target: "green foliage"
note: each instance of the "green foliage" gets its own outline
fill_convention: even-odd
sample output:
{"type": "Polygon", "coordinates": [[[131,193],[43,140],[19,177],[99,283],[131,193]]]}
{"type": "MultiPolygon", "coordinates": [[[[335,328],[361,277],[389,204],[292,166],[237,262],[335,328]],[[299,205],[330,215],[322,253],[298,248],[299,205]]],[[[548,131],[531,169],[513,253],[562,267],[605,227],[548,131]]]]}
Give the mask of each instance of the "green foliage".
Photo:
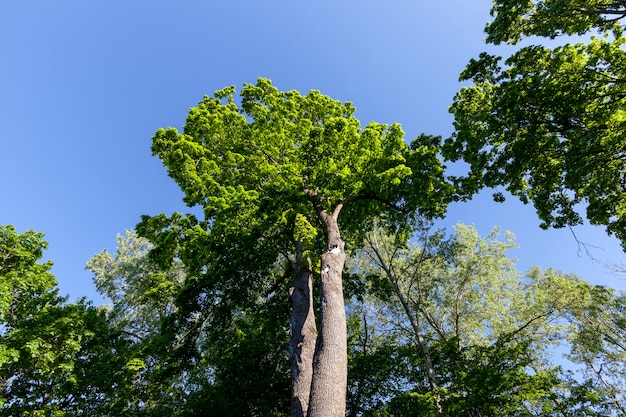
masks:
{"type": "MultiPolygon", "coordinates": [[[[190,288],[198,283],[178,257],[160,265],[153,261],[164,260],[148,240],[129,230],[119,237],[116,253],[101,252],[88,261],[88,268],[92,270],[97,288],[111,303],[107,310],[107,319],[132,339],[132,353],[123,368],[133,374],[133,397],[128,399],[128,408],[138,415],[155,416],[183,415],[280,416],[288,409],[289,387],[289,371],[284,349],[287,343],[289,314],[287,299],[248,291],[250,299],[237,305],[223,293],[206,292],[194,307],[187,304],[190,288]]],[[[173,226],[168,233],[161,233],[159,243],[168,242],[172,250],[179,250],[180,235],[173,226]]],[[[173,216],[180,226],[194,226],[193,219],[173,216]]],[[[285,283],[279,281],[274,289],[286,292],[285,283]]],[[[192,254],[184,253],[183,260],[191,260],[192,254]]],[[[284,272],[277,264],[275,274],[284,272]]],[[[155,217],[153,221],[163,221],[166,217],[155,217]]],[[[187,249],[195,251],[189,243],[187,249]]]]}
{"type": "MultiPolygon", "coordinates": [[[[136,230],[154,245],[150,255],[154,263],[165,270],[180,262],[188,275],[175,297],[176,312],[165,321],[162,344],[181,358],[181,364],[198,354],[198,344],[207,328],[213,334],[229,334],[232,318],[258,308],[280,290],[286,298],[286,281],[291,273],[277,272],[284,263],[294,263],[298,247],[305,251],[299,254],[319,264],[320,257],[329,251],[329,229],[323,224],[333,213],[335,222],[341,211],[339,239],[357,246],[377,215],[385,226],[406,227],[418,212],[425,217],[442,216],[454,190],[443,175],[443,167],[438,156],[440,139],[422,135],[407,146],[401,126],[371,123],[363,128],[355,117],[353,104],[336,101],[314,90],[303,96],[297,91],[281,92],[266,79],[259,79],[255,85],[245,84],[236,100],[234,87],[228,87],[203,100],[190,110],[182,133],[173,128],[158,130],[154,135],[152,149],[184,192],[184,201],[190,206],[199,206],[205,216],[200,222],[193,216],[144,216],[136,230]]],[[[319,272],[318,264],[311,269],[319,272]]]]}
{"type": "MultiPolygon", "coordinates": [[[[56,285],[56,281],[49,271],[52,266],[51,262],[42,263],[38,262],[47,246],[46,242],[42,241],[43,234],[30,230],[21,235],[16,232],[13,226],[0,226],[0,321],[10,323],[14,320],[28,313],[34,303],[46,300],[39,300],[56,285]]],[[[0,364],[4,361],[0,356],[0,364]]]]}
{"type": "Polygon", "coordinates": [[[356,403],[360,385],[372,388],[355,408],[365,415],[380,416],[442,415],[493,416],[599,416],[621,411],[624,374],[622,300],[601,287],[593,287],[574,276],[549,269],[530,268],[524,275],[515,269],[515,260],[507,256],[508,251],[516,247],[512,234],[507,234],[501,241],[497,229],[482,239],[473,227],[458,225],[453,236],[447,237],[440,232],[422,231],[417,245],[374,230],[367,238],[368,246],[358,253],[351,266],[367,279],[363,295],[350,303],[352,315],[352,332],[351,362],[352,378],[350,399],[356,403]],[[554,350],[566,341],[572,362],[583,365],[584,371],[575,379],[555,364],[554,350]],[[429,384],[426,353],[432,363],[438,388],[434,390],[429,384]],[[377,355],[385,352],[395,366],[377,355]],[[418,331],[424,339],[425,348],[420,345],[418,331]],[[437,410],[437,402],[441,405],[442,413],[437,410]]]}
{"type": "Polygon", "coordinates": [[[233,318],[230,328],[218,334],[211,334],[201,347],[207,365],[212,371],[211,384],[206,381],[202,382],[202,389],[196,391],[186,406],[191,416],[218,415],[238,417],[249,416],[286,416],[289,408],[289,394],[291,387],[289,364],[284,349],[288,342],[289,331],[288,327],[289,307],[287,300],[280,297],[275,297],[270,301],[261,304],[254,310],[242,311],[233,318]]]}
{"type": "Polygon", "coordinates": [[[626,8],[622,2],[611,0],[541,0],[537,1],[525,0],[499,0],[494,2],[491,14],[496,17],[493,22],[487,24],[485,31],[488,36],[486,41],[496,44],[503,42],[514,44],[520,41],[522,37],[537,36],[553,38],[564,35],[582,35],[594,30],[601,32],[611,32],[620,33],[620,20],[626,16],[626,8]]]}
{"type": "MultiPolygon", "coordinates": [[[[173,128],[158,130],[153,139],[153,150],[185,193],[185,203],[201,206],[213,230],[226,234],[247,232],[259,227],[282,230],[281,220],[285,211],[305,217],[308,223],[316,225],[317,219],[307,198],[307,192],[315,193],[329,213],[340,204],[351,201],[349,219],[342,229],[358,235],[371,221],[372,215],[387,212],[405,218],[419,208],[425,215],[442,215],[451,189],[445,182],[438,156],[438,138],[420,136],[409,146],[405,145],[404,133],[398,124],[386,125],[371,123],[362,129],[354,114],[355,108],[349,103],[340,103],[313,90],[305,96],[295,91],[281,92],[265,79],[259,79],[256,85],[245,84],[241,92],[241,105],[234,102],[234,86],[217,92],[213,98],[207,97],[190,111],[182,134],[173,128]]],[[[278,235],[291,238],[291,232],[278,235]]]]}
{"type": "Polygon", "coordinates": [[[348,303],[350,313],[348,317],[349,375],[347,406],[347,416],[354,417],[361,415],[368,415],[374,410],[381,409],[389,399],[401,396],[404,392],[407,379],[411,377],[412,365],[410,360],[411,356],[419,355],[414,346],[405,345],[399,340],[386,334],[384,330],[379,327],[379,320],[368,296],[369,302],[358,301],[354,299],[348,303]]]}
{"type": "Polygon", "coordinates": [[[574,362],[584,366],[585,376],[591,385],[596,387],[594,391],[612,407],[619,410],[622,414],[626,413],[626,294],[606,287],[598,286],[587,288],[585,302],[571,310],[574,326],[568,337],[572,345],[570,359],[574,362]]]}
{"type": "Polygon", "coordinates": [[[121,415],[127,411],[127,400],[132,390],[127,390],[132,382],[133,369],[124,369],[127,360],[128,344],[120,332],[109,326],[103,312],[91,306],[83,300],[70,305],[56,293],[56,281],[50,272],[51,262],[39,263],[47,244],[42,239],[43,234],[30,231],[19,235],[12,226],[0,226],[0,282],[7,291],[0,320],[0,350],[3,354],[0,369],[0,416],[22,416],[121,415]]]}
{"type": "Polygon", "coordinates": [[[117,235],[117,252],[113,255],[105,250],[95,256],[87,262],[87,267],[94,275],[94,282],[98,291],[111,302],[108,318],[111,323],[121,328],[139,340],[146,338],[158,331],[161,321],[175,311],[174,297],[184,283],[185,273],[178,264],[164,271],[149,261],[148,255],[153,246],[147,239],[139,237],[134,230],[126,230],[124,235],[117,235]]]}
{"type": "Polygon", "coordinates": [[[555,374],[541,374],[529,375],[526,369],[530,344],[524,343],[519,344],[497,343],[493,346],[465,348],[459,352],[454,344],[447,343],[441,346],[435,345],[435,358],[440,369],[448,372],[445,387],[440,390],[442,414],[434,406],[434,393],[423,386],[418,386],[393,398],[384,406],[384,414],[390,417],[409,416],[501,416],[535,415],[528,412],[533,403],[547,399],[550,395],[550,391],[558,382],[555,374]]]}
{"type": "Polygon", "coordinates": [[[562,227],[583,222],[578,205],[584,203],[587,219],[593,224],[607,226],[607,231],[626,242],[626,197],[624,193],[624,179],[626,175],[625,143],[623,139],[626,97],[626,52],[623,47],[625,39],[614,18],[623,18],[624,6],[610,1],[494,1],[495,21],[487,26],[488,41],[495,43],[506,42],[516,43],[522,36],[597,33],[585,42],[569,43],[554,47],[531,45],[520,48],[504,61],[499,57],[484,53],[477,59],[471,61],[461,75],[461,80],[473,81],[474,85],[462,88],[457,94],[450,110],[455,116],[455,134],[445,142],[443,155],[450,160],[464,159],[470,166],[470,172],[458,182],[467,193],[476,192],[483,187],[503,187],[526,203],[533,202],[543,227],[562,227]]]}

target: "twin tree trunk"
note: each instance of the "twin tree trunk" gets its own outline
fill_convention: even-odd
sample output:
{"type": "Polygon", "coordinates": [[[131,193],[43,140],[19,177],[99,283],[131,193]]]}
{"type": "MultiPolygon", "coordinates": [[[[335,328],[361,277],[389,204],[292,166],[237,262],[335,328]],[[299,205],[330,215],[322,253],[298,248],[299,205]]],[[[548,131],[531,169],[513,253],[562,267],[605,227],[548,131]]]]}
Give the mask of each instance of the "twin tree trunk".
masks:
{"type": "Polygon", "coordinates": [[[312,280],[312,271],[310,259],[303,259],[304,248],[297,242],[296,247],[296,254],[294,286],[290,290],[290,294],[292,306],[291,321],[291,337],[288,349],[291,362],[292,374],[292,393],[290,403],[290,417],[301,417],[306,416],[308,408],[312,377],[313,362],[317,335],[317,331],[313,307],[312,280]]]}
{"type": "Polygon", "coordinates": [[[308,259],[304,259],[302,245],[296,244],[296,256],[294,285],[290,292],[292,304],[291,333],[289,351],[293,372],[290,417],[345,417],[347,382],[347,340],[346,319],[342,283],[342,273],[345,261],[344,243],[340,237],[337,219],[341,207],[336,208],[332,216],[322,209],[318,199],[313,198],[318,216],[323,226],[328,250],[321,256],[320,273],[320,323],[319,334],[316,328],[312,292],[312,268],[308,259]]]}

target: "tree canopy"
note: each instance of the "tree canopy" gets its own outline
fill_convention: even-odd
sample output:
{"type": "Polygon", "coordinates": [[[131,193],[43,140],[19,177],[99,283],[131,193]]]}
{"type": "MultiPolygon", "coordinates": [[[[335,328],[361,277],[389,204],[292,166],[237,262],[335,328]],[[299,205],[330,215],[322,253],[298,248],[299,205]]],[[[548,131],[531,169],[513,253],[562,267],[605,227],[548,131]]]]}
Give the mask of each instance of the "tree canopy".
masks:
{"type": "Polygon", "coordinates": [[[351,267],[358,270],[364,290],[351,301],[352,318],[351,335],[355,340],[351,348],[352,362],[351,409],[378,416],[443,415],[511,416],[520,415],[547,416],[600,416],[623,411],[624,339],[624,324],[617,318],[619,309],[624,307],[622,295],[604,287],[592,286],[575,276],[550,269],[531,268],[524,273],[515,269],[516,260],[506,254],[516,246],[511,232],[501,241],[498,229],[481,238],[473,226],[457,225],[452,236],[424,230],[414,242],[407,244],[397,237],[376,230],[369,233],[366,245],[351,262],[351,267]],[[366,399],[359,402],[359,392],[367,393],[366,399]],[[573,378],[571,368],[583,369],[573,378]],[[559,351],[570,352],[558,360],[559,351]]]}
{"type": "MultiPolygon", "coordinates": [[[[366,233],[362,248],[354,248],[345,275],[348,365],[346,411],[349,416],[473,415],[600,416],[625,412],[624,385],[626,378],[626,296],[607,287],[593,286],[572,275],[532,267],[524,273],[515,270],[515,260],[505,255],[515,244],[511,233],[500,241],[497,229],[482,239],[473,227],[459,225],[450,237],[423,228],[411,243],[402,230],[391,233],[376,228],[366,233]],[[567,353],[563,359],[556,359],[555,346],[567,353]],[[565,360],[578,366],[569,370],[561,368],[565,360]]],[[[189,416],[212,414],[232,416],[285,416],[289,414],[289,361],[284,351],[289,342],[289,302],[285,294],[295,271],[280,263],[268,270],[264,287],[245,291],[252,299],[237,305],[227,299],[224,311],[212,305],[194,315],[180,315],[179,301],[184,299],[188,273],[179,261],[170,269],[162,269],[152,261],[154,246],[131,231],[120,237],[117,253],[100,252],[89,262],[100,292],[112,301],[109,307],[96,309],[85,302],[69,303],[57,294],[56,281],[49,271],[50,264],[39,262],[45,243],[41,234],[31,231],[19,235],[10,227],[2,227],[0,280],[14,294],[0,324],[0,344],[4,353],[0,376],[0,415],[84,415],[189,416]],[[171,324],[183,319],[202,322],[185,327],[171,324]]]]}
{"type": "MultiPolygon", "coordinates": [[[[626,97],[626,54],[620,21],[625,15],[626,10],[621,2],[603,0],[585,1],[543,0],[494,1],[492,12],[494,20],[486,26],[487,41],[496,44],[504,42],[515,44],[524,38],[528,41],[503,61],[500,56],[484,53],[469,63],[461,75],[461,81],[472,81],[473,85],[461,89],[455,97],[451,110],[455,119],[455,132],[446,142],[443,153],[450,160],[464,160],[469,166],[469,173],[459,181],[468,193],[476,192],[483,187],[503,187],[526,203],[532,202],[544,227],[562,227],[582,223],[583,217],[579,211],[584,210],[590,223],[604,226],[624,244],[626,240],[626,160],[624,133],[626,97]],[[536,44],[537,36],[557,39],[544,45],[536,44]]],[[[503,200],[503,194],[497,190],[495,200],[503,200]]]]}
{"type": "MultiPolygon", "coordinates": [[[[229,87],[216,92],[214,97],[207,97],[189,112],[183,134],[172,128],[157,130],[153,140],[153,153],[161,158],[169,173],[185,193],[184,202],[201,207],[213,230],[229,225],[225,232],[250,230],[260,224],[281,230],[292,225],[283,226],[284,221],[294,212],[301,212],[312,225],[318,221],[307,195],[315,194],[319,199],[323,209],[329,212],[350,202],[359,202],[346,207],[350,221],[345,221],[344,231],[355,234],[366,229],[377,213],[384,212],[406,216],[418,209],[425,215],[439,215],[443,213],[449,192],[438,156],[438,138],[421,136],[408,147],[400,124],[386,125],[372,122],[363,129],[354,115],[355,109],[351,103],[341,103],[313,90],[303,97],[298,91],[281,92],[265,79],[260,79],[256,85],[246,84],[240,94],[240,106],[235,101],[235,87],[229,87]]],[[[291,233],[285,233],[286,238],[291,239],[291,233]]]]}
{"type": "Polygon", "coordinates": [[[482,238],[473,226],[457,225],[452,234],[431,230],[433,218],[444,216],[448,203],[468,198],[485,187],[495,188],[495,200],[504,200],[503,189],[535,207],[543,227],[568,227],[588,220],[626,242],[626,53],[622,22],[626,15],[626,2],[611,0],[494,0],[485,40],[494,46],[508,44],[509,57],[486,52],[471,60],[459,78],[466,83],[452,103],[455,131],[449,139],[421,134],[409,142],[399,123],[360,123],[353,105],[316,92],[281,91],[268,79],[216,91],[189,110],[184,128],[157,129],[150,148],[179,186],[192,213],[144,215],[136,228],[118,236],[117,252],[101,251],[86,263],[97,289],[110,303],[96,308],[83,298],[71,303],[59,293],[50,261],[42,261],[47,246],[42,233],[0,225],[0,416],[229,416],[233,417],[584,416],[626,415],[626,294],[604,286],[594,286],[568,273],[535,267],[520,272],[508,252],[516,246],[513,234],[494,231],[482,238]],[[470,169],[464,176],[450,177],[442,160],[464,161],[470,169]]]}
{"type": "Polygon", "coordinates": [[[43,234],[30,230],[22,234],[17,233],[14,227],[0,225],[0,280],[2,303],[0,311],[0,416],[23,416],[124,415],[129,412],[128,405],[134,401],[132,385],[136,370],[128,342],[118,330],[109,324],[103,311],[95,308],[84,300],[72,304],[58,295],[57,282],[50,270],[52,262],[40,262],[47,244],[43,239],[43,234]]]}

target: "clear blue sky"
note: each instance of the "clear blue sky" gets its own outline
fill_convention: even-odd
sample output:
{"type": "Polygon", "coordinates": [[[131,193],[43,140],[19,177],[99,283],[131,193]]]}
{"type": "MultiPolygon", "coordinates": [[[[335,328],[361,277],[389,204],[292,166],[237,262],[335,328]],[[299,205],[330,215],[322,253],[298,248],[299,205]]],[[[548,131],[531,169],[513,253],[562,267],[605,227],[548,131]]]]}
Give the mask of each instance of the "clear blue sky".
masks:
{"type": "MultiPolygon", "coordinates": [[[[412,0],[277,1],[135,0],[85,0],[33,1],[4,1],[0,7],[0,162],[0,224],[14,224],[20,233],[30,228],[45,232],[61,293],[98,300],[90,275],[84,268],[86,260],[104,248],[115,249],[115,234],[135,226],[141,215],[186,210],[177,187],[150,151],[151,136],[158,127],[182,127],[189,108],[218,88],[255,81],[260,76],[270,78],[279,89],[318,90],[334,98],[355,103],[360,121],[401,122],[409,140],[421,133],[450,135],[452,118],[446,111],[459,86],[457,79],[466,62],[484,49],[482,28],[489,17],[489,0],[416,1],[412,0]]],[[[513,201],[498,206],[485,192],[470,203],[452,205],[443,226],[450,227],[458,222],[475,224],[483,236],[496,224],[517,234],[521,249],[511,254],[520,258],[521,269],[531,265],[550,266],[577,274],[590,281],[624,288],[624,281],[606,271],[605,262],[621,262],[624,258],[618,243],[599,228],[577,227],[578,238],[603,249],[593,249],[599,263],[577,253],[577,244],[568,230],[540,231],[533,209],[513,201]]]]}

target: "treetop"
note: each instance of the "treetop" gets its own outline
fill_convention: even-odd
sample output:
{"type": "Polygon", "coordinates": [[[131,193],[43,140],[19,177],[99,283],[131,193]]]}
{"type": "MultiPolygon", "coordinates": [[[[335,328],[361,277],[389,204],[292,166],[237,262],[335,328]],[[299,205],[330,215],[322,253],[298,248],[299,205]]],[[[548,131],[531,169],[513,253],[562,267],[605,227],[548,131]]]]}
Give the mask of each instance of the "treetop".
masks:
{"type": "Polygon", "coordinates": [[[182,133],[175,128],[159,129],[153,137],[153,153],[161,158],[169,173],[185,193],[184,201],[191,206],[198,205],[203,208],[206,220],[214,225],[226,222],[238,231],[255,227],[271,218],[276,222],[284,211],[290,209],[314,219],[311,202],[318,201],[320,210],[338,214],[341,209],[348,209],[353,230],[361,228],[368,219],[385,212],[405,218],[419,210],[422,215],[437,216],[442,214],[452,190],[443,175],[443,166],[438,158],[439,138],[422,135],[407,146],[401,126],[396,123],[389,125],[372,122],[363,128],[354,115],[355,107],[350,103],[337,101],[314,90],[305,95],[295,91],[279,91],[269,80],[261,78],[254,84],[244,84],[237,101],[235,87],[228,87],[218,91],[212,97],[206,96],[198,105],[190,110],[182,133]]]}

